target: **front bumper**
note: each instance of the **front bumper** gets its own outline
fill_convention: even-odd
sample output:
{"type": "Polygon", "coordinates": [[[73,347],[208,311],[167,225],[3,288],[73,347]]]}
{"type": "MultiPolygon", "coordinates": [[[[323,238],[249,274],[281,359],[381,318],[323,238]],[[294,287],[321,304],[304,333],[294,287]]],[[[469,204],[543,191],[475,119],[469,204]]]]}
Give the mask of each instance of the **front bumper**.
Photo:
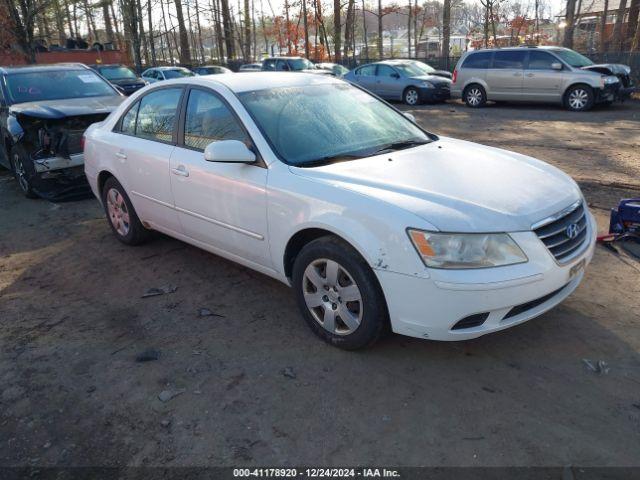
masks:
{"type": "Polygon", "coordinates": [[[379,281],[385,293],[393,331],[400,334],[421,338],[450,341],[471,339],[493,332],[505,329],[539,316],[563,301],[578,287],[584,275],[584,267],[590,262],[594,252],[597,228],[593,216],[589,213],[588,238],[578,254],[565,264],[558,264],[534,232],[520,232],[512,234],[530,260],[525,264],[488,269],[470,270],[440,270],[430,269],[430,279],[382,270],[376,270],[379,281]],[[458,322],[476,315],[484,315],[482,324],[460,329],[458,322]]]}
{"type": "Polygon", "coordinates": [[[451,98],[451,94],[450,89],[438,87],[434,88],[429,88],[419,87],[418,90],[421,102],[434,102],[443,101],[447,100],[451,98]]]}
{"type": "Polygon", "coordinates": [[[35,174],[31,181],[33,188],[38,195],[43,198],[52,201],[60,201],[86,197],[90,194],[90,189],[84,174],[84,157],[82,153],[70,155],[68,159],[64,157],[53,157],[32,159],[35,172],[35,174]]]}

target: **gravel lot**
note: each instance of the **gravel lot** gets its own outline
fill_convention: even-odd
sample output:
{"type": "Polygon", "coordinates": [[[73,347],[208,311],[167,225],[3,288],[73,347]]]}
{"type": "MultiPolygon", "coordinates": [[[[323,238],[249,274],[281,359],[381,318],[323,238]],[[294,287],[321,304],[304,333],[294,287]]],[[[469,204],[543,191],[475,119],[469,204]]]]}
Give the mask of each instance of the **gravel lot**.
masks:
{"type": "MultiPolygon", "coordinates": [[[[521,326],[464,343],[441,343],[391,336],[367,351],[348,353],[318,341],[301,319],[288,288],[266,277],[162,235],[147,245],[131,249],[114,240],[96,199],[58,204],[23,199],[6,171],[0,172],[0,466],[178,465],[415,465],[516,466],[527,465],[640,466],[640,263],[599,248],[582,286],[562,306],[521,326]],[[149,288],[175,286],[176,292],[141,299],[149,288]],[[608,371],[599,373],[589,370],[582,359],[607,362],[608,371]],[[135,357],[149,350],[159,351],[159,359],[139,363],[135,357]]],[[[410,109],[422,125],[435,132],[534,155],[564,169],[580,182],[603,231],[608,227],[608,209],[622,197],[640,194],[640,103],[627,103],[578,115],[554,107],[494,105],[478,111],[453,103],[410,109]]]]}

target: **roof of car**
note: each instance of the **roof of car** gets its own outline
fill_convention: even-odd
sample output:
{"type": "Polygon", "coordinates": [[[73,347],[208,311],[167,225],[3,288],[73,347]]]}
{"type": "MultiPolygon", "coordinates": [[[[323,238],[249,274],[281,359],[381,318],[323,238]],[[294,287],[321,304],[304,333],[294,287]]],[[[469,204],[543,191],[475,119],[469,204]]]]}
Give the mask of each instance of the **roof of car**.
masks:
{"type": "Polygon", "coordinates": [[[492,48],[480,49],[467,52],[470,53],[487,52],[502,51],[520,51],[524,49],[530,49],[553,50],[571,50],[564,47],[559,46],[547,45],[519,45],[521,46],[508,47],[492,48]]]}
{"type": "Polygon", "coordinates": [[[122,64],[115,63],[111,64],[96,64],[88,65],[92,68],[97,68],[112,67],[110,68],[116,67],[120,67],[131,68],[126,65],[122,64]]]}
{"type": "Polygon", "coordinates": [[[336,83],[343,82],[329,75],[321,75],[296,72],[256,72],[251,75],[238,75],[231,73],[226,73],[213,76],[206,76],[188,77],[162,82],[162,86],[171,83],[190,83],[203,85],[212,84],[221,84],[225,86],[235,93],[271,88],[292,87],[299,87],[313,85],[336,83]]]}
{"type": "Polygon", "coordinates": [[[57,64],[50,64],[32,65],[16,66],[0,67],[0,73],[10,74],[13,73],[27,73],[47,71],[73,70],[84,69],[89,69],[89,67],[81,63],[59,63],[57,64]]]}
{"type": "Polygon", "coordinates": [[[277,57],[270,57],[263,59],[266,60],[279,60],[277,59],[285,60],[289,60],[304,59],[304,57],[294,56],[279,56],[277,57]]]}
{"type": "Polygon", "coordinates": [[[152,70],[152,69],[165,71],[168,70],[175,70],[180,69],[189,70],[185,67],[179,66],[160,66],[158,67],[153,67],[148,69],[148,70],[152,70]]]}

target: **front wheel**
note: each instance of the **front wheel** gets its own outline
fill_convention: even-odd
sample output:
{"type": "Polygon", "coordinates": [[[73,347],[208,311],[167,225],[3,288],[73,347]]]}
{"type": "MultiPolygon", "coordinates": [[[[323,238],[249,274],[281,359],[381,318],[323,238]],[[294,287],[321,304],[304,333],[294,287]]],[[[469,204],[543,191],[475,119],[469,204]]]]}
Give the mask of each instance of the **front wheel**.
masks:
{"type": "Polygon", "coordinates": [[[28,198],[33,199],[37,197],[32,185],[32,180],[35,175],[35,168],[26,151],[20,146],[15,146],[11,151],[11,162],[13,173],[23,194],[28,198]]]}
{"type": "Polygon", "coordinates": [[[568,90],[565,96],[565,105],[567,109],[578,112],[581,111],[586,111],[591,109],[594,103],[594,94],[591,87],[584,85],[575,85],[568,90]]]}
{"type": "Polygon", "coordinates": [[[420,99],[419,98],[419,93],[416,88],[411,87],[406,89],[403,96],[403,100],[405,104],[413,106],[418,104],[420,99]]]}
{"type": "Polygon", "coordinates": [[[305,319],[313,331],[325,341],[340,348],[351,350],[362,348],[375,343],[385,331],[388,324],[388,316],[386,304],[381,288],[372,270],[366,262],[350,245],[336,237],[328,236],[313,241],[305,246],[295,260],[292,278],[297,303],[305,319]]]}

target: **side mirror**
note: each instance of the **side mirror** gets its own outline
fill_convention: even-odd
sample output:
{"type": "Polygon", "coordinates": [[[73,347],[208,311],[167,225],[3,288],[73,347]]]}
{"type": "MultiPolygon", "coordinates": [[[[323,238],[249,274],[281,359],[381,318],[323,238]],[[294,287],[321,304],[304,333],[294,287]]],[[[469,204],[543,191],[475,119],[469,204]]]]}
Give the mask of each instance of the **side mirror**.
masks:
{"type": "Polygon", "coordinates": [[[123,87],[122,87],[118,85],[114,85],[114,86],[121,94],[125,95],[126,93],[123,87]]]}
{"type": "Polygon", "coordinates": [[[210,143],[205,149],[204,154],[205,161],[229,163],[251,163],[255,162],[256,158],[255,154],[242,142],[237,140],[223,140],[210,143]]]}
{"type": "Polygon", "coordinates": [[[551,64],[551,68],[558,71],[563,69],[563,65],[559,62],[555,62],[551,64]]]}
{"type": "Polygon", "coordinates": [[[399,79],[400,77],[400,75],[399,74],[394,72],[394,73],[391,74],[391,78],[392,77],[396,79],[399,79]]]}
{"type": "Polygon", "coordinates": [[[412,122],[416,123],[416,119],[414,115],[408,112],[404,112],[403,114],[406,118],[412,122]]]}

